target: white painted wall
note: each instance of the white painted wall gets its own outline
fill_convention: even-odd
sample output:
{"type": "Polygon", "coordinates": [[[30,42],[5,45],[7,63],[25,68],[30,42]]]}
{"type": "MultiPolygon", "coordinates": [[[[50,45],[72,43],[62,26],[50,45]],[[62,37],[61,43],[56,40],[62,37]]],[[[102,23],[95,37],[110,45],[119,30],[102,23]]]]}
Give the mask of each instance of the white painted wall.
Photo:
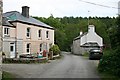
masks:
{"type": "Polygon", "coordinates": [[[93,25],[89,25],[88,29],[88,33],[85,35],[81,37],[80,45],[82,45],[86,43],[93,42],[99,43],[98,44],[99,46],[103,46],[103,40],[100,36],[96,34],[95,30],[95,26],[93,25]]]}

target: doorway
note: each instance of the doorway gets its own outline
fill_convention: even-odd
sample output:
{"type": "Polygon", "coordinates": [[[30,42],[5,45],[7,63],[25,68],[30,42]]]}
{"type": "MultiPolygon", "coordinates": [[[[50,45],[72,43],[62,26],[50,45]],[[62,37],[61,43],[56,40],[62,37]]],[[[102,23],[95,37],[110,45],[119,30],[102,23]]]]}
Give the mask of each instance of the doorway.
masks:
{"type": "Polygon", "coordinates": [[[10,43],[10,58],[15,58],[15,43],[10,43]]]}

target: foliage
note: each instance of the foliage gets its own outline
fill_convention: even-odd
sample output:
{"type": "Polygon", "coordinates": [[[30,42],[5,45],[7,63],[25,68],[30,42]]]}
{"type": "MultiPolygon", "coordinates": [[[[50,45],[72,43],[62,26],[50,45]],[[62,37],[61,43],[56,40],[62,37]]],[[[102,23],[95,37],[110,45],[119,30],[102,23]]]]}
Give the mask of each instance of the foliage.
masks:
{"type": "Polygon", "coordinates": [[[110,38],[112,50],[105,53],[104,54],[102,58],[102,61],[101,59],[98,67],[98,70],[101,72],[105,72],[106,74],[106,72],[110,74],[112,74],[116,76],[120,77],[120,73],[119,75],[120,69],[120,63],[119,65],[120,61],[120,16],[118,16],[117,18],[116,25],[118,26],[111,27],[110,31],[108,31],[112,34],[110,34],[110,38]]]}
{"type": "Polygon", "coordinates": [[[5,58],[1,61],[3,61],[3,63],[18,63],[16,64],[20,63],[24,64],[23,63],[25,64],[36,63],[46,63],[48,61],[45,59],[26,59],[28,58],[24,59],[21,58],[17,59],[9,58],[5,58]]]}
{"type": "Polygon", "coordinates": [[[53,45],[50,49],[50,51],[53,51],[53,55],[55,55],[60,54],[60,50],[58,46],[59,45],[53,45]]]}
{"type": "Polygon", "coordinates": [[[89,57],[89,53],[87,52],[86,52],[82,55],[85,57],[89,57]]]}
{"type": "Polygon", "coordinates": [[[99,72],[104,72],[108,74],[112,74],[116,76],[120,76],[119,71],[120,73],[120,63],[119,65],[120,59],[120,50],[119,49],[112,51],[108,51],[106,54],[105,52],[101,60],[100,61],[98,68],[99,72]]]}
{"type": "Polygon", "coordinates": [[[13,74],[3,71],[2,76],[2,80],[14,80],[11,78],[15,78],[15,76],[13,74]]]}
{"type": "MultiPolygon", "coordinates": [[[[51,16],[47,18],[41,17],[33,17],[55,28],[55,44],[57,44],[60,48],[61,50],[66,51],[70,51],[70,48],[72,44],[74,38],[78,36],[79,36],[80,31],[87,32],[88,28],[88,18],[86,17],[66,17],[66,16],[62,18],[57,18],[59,17],[55,18],[52,14],[51,16]]],[[[103,36],[105,46],[108,48],[111,48],[111,38],[114,38],[110,36],[115,33],[112,33],[113,29],[115,32],[114,28],[116,25],[116,18],[112,17],[114,18],[106,17],[89,17],[89,21],[91,25],[92,24],[95,25],[97,34],[99,34],[102,38],[103,36]]],[[[115,41],[115,39],[112,40],[115,41]]]]}

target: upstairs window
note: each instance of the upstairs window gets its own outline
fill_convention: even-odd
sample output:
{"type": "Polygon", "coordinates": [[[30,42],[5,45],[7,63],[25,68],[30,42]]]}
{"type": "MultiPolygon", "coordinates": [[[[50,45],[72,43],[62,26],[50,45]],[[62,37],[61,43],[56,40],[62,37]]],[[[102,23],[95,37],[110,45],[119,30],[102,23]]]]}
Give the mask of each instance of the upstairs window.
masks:
{"type": "Polygon", "coordinates": [[[46,31],[46,37],[48,40],[49,36],[49,31],[46,31]]]}
{"type": "Polygon", "coordinates": [[[26,32],[27,38],[30,38],[30,28],[27,28],[27,34],[26,32]]]}
{"type": "Polygon", "coordinates": [[[38,37],[41,38],[41,30],[38,30],[38,37]]]}
{"type": "Polygon", "coordinates": [[[4,28],[4,33],[5,35],[9,35],[9,28],[4,28]]]}

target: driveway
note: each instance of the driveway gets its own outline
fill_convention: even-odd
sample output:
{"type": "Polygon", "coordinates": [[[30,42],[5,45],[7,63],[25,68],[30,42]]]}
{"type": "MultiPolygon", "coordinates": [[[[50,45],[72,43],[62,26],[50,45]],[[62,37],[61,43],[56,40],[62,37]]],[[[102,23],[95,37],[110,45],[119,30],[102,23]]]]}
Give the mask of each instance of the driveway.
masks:
{"type": "Polygon", "coordinates": [[[88,59],[81,56],[72,55],[72,54],[65,52],[61,54],[65,55],[64,56],[62,59],[54,60],[50,61],[50,63],[40,64],[3,64],[3,70],[17,75],[17,78],[99,78],[98,74],[96,70],[96,61],[92,60],[88,60],[88,59]]]}

